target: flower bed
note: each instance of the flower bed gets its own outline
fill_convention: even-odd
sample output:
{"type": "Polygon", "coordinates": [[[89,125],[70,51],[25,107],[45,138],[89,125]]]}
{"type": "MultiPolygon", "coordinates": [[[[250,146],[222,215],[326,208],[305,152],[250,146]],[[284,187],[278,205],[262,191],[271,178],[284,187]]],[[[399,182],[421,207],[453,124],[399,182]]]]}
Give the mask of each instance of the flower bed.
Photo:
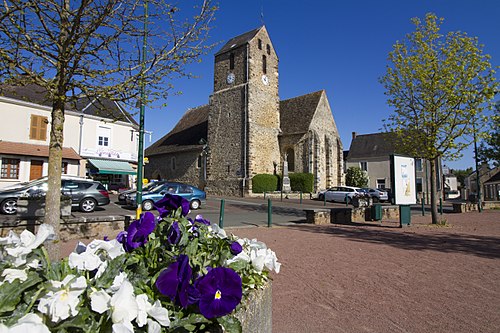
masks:
{"type": "Polygon", "coordinates": [[[279,272],[280,266],[274,253],[262,242],[226,235],[224,230],[197,215],[194,220],[186,217],[190,204],[180,197],[167,195],[155,204],[160,215],[157,219],[152,213],[146,212],[125,231],[112,240],[95,240],[86,245],[80,243],[70,256],[58,262],[51,263],[42,243],[53,236],[53,230],[46,224],[41,225],[36,236],[26,230],[19,236],[12,232],[6,238],[0,238],[1,273],[0,288],[0,331],[71,332],[182,332],[212,331],[223,329],[227,332],[242,332],[242,326],[239,319],[248,306],[249,296],[270,287],[268,274],[272,270],[279,272]]]}

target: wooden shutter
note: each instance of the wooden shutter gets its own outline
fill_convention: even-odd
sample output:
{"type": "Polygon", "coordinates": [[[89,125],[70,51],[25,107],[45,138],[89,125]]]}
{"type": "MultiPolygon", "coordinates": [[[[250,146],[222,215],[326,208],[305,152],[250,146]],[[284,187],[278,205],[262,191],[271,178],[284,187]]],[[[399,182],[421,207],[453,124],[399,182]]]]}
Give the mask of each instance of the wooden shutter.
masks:
{"type": "Polygon", "coordinates": [[[30,128],[30,139],[33,140],[40,140],[45,141],[46,139],[47,126],[48,120],[47,122],[47,117],[35,115],[31,115],[30,128]]]}

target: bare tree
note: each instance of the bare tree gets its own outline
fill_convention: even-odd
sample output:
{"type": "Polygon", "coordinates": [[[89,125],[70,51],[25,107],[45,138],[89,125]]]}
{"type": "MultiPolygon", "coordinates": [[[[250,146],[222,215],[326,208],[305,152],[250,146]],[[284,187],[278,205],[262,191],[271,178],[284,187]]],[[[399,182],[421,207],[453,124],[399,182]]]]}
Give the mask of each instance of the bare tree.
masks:
{"type": "MultiPolygon", "coordinates": [[[[60,194],[64,117],[66,108],[73,106],[79,97],[94,98],[105,98],[131,105],[167,97],[172,87],[171,81],[175,77],[187,75],[185,65],[196,60],[209,49],[211,45],[205,45],[216,8],[211,0],[193,1],[183,8],[162,0],[141,1],[137,0],[46,0],[42,1],[4,0],[0,12],[0,82],[14,84],[36,84],[46,89],[52,102],[50,130],[48,185],[45,222],[52,225],[58,235],[60,226],[60,194]],[[140,101],[140,87],[142,81],[147,86],[148,101],[140,101]],[[143,40],[147,37],[147,59],[141,59],[143,40]]],[[[52,258],[58,258],[59,248],[55,241],[48,250],[52,258]]]]}

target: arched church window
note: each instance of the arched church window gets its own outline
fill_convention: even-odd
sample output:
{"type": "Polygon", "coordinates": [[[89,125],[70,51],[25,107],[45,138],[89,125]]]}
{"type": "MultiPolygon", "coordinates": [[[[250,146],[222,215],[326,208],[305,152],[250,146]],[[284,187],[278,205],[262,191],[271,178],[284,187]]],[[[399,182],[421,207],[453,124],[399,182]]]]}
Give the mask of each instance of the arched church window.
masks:
{"type": "Polygon", "coordinates": [[[270,48],[270,46],[268,43],[266,46],[268,56],[269,55],[271,54],[270,48]]]}
{"type": "Polygon", "coordinates": [[[264,54],[262,57],[262,68],[263,74],[267,74],[267,58],[264,54]]]}
{"type": "Polygon", "coordinates": [[[295,172],[295,158],[294,149],[290,148],[288,148],[286,152],[287,156],[288,170],[291,172],[295,172]]]}
{"type": "Polygon", "coordinates": [[[259,50],[262,50],[262,40],[260,39],[258,39],[258,46],[259,50]]]}
{"type": "Polygon", "coordinates": [[[171,167],[172,171],[176,169],[176,159],[177,158],[173,157],[171,159],[171,167]]]}
{"type": "Polygon", "coordinates": [[[233,70],[234,68],[234,53],[230,53],[230,70],[233,70]]]}

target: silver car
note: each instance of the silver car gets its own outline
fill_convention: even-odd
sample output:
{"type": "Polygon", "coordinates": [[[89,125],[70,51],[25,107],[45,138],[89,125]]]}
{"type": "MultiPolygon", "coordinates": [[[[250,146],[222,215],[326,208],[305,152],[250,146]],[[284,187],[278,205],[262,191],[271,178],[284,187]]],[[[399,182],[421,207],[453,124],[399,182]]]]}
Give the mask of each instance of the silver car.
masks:
{"type": "Polygon", "coordinates": [[[384,189],[365,188],[362,188],[363,191],[368,194],[372,197],[374,202],[385,202],[389,200],[388,193],[389,192],[382,190],[384,189]]]}
{"type": "Polygon", "coordinates": [[[324,191],[318,193],[318,199],[323,200],[335,202],[352,203],[352,199],[355,195],[364,193],[361,188],[349,186],[337,186],[328,189],[324,191]]]}

